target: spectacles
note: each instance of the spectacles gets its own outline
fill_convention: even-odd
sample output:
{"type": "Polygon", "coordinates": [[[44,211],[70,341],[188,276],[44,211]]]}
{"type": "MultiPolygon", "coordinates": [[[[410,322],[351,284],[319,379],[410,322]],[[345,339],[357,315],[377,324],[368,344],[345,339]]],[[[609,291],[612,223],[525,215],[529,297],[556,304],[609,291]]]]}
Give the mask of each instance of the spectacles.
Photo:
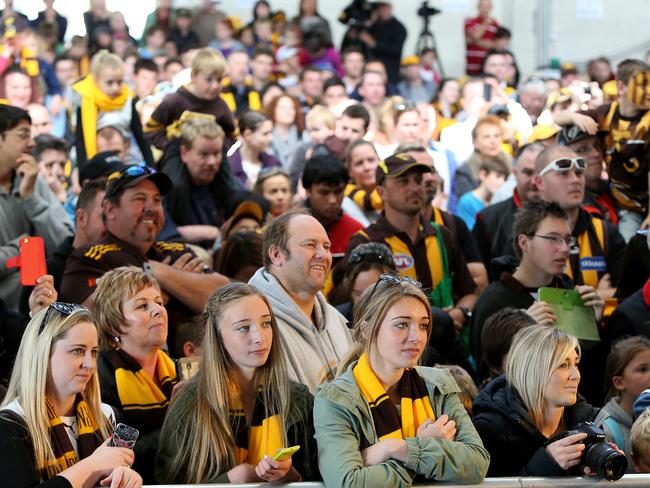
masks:
{"type": "Polygon", "coordinates": [[[123,170],[114,172],[108,176],[108,181],[109,181],[125,177],[137,177],[142,176],[146,174],[155,174],[156,170],[148,166],[144,165],[133,165],[123,170]]]}
{"type": "Polygon", "coordinates": [[[576,158],[569,158],[565,157],[550,162],[540,171],[539,175],[542,176],[547,173],[551,171],[555,171],[561,173],[565,173],[571,170],[571,168],[575,168],[577,173],[582,173],[586,168],[587,164],[585,159],[580,157],[576,158]]]}
{"type": "Polygon", "coordinates": [[[564,237],[549,235],[539,235],[535,234],[530,237],[536,237],[544,239],[553,243],[556,247],[560,247],[565,243],[570,249],[576,246],[576,240],[573,236],[568,237],[564,237]]]}
{"type": "Polygon", "coordinates": [[[55,311],[65,316],[68,316],[80,310],[87,311],[87,309],[79,304],[75,304],[63,302],[54,302],[48,306],[47,310],[40,325],[39,331],[39,335],[41,334],[49,320],[52,314],[52,311],[55,311]]]}
{"type": "Polygon", "coordinates": [[[420,282],[409,277],[404,276],[400,276],[386,273],[382,273],[379,278],[375,284],[370,294],[370,298],[373,296],[379,283],[383,282],[394,285],[398,285],[402,283],[407,283],[417,287],[421,289],[422,285],[420,282]]]}
{"type": "Polygon", "coordinates": [[[6,134],[13,134],[20,138],[21,140],[25,141],[31,138],[31,132],[25,131],[7,131],[3,133],[6,134]]]}

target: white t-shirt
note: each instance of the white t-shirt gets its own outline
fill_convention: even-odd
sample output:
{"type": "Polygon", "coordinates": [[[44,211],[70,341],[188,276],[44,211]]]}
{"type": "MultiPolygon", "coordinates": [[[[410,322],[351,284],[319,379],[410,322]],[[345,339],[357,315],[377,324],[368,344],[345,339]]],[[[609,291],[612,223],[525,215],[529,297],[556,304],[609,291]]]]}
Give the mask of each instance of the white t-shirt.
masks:
{"type": "MultiPolygon", "coordinates": [[[[77,447],[78,427],[76,416],[59,416],[64,426],[77,457],[79,455],[77,447]]],[[[1,410],[10,410],[11,411],[24,418],[25,416],[24,411],[17,398],[15,399],[1,410]]],[[[114,427],[116,421],[113,409],[108,404],[101,403],[101,411],[109,420],[114,427]]]]}

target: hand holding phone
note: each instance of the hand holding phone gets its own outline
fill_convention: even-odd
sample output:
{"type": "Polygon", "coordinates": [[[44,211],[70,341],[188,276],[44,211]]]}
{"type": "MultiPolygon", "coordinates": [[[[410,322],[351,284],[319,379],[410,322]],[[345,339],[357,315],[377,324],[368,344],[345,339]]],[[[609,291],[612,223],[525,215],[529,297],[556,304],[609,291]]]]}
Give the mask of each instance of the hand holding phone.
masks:
{"type": "Polygon", "coordinates": [[[118,423],[114,431],[108,444],[109,447],[126,447],[132,450],[139,436],[139,431],[127,425],[122,423],[118,423]]]}
{"type": "Polygon", "coordinates": [[[272,458],[275,461],[284,461],[291,457],[292,455],[300,449],[299,445],[283,448],[278,449],[272,458]]]}
{"type": "Polygon", "coordinates": [[[5,265],[9,268],[17,267],[20,268],[20,282],[22,286],[35,286],[39,277],[47,274],[44,245],[44,240],[40,237],[25,237],[20,239],[20,254],[7,260],[5,265]]]}

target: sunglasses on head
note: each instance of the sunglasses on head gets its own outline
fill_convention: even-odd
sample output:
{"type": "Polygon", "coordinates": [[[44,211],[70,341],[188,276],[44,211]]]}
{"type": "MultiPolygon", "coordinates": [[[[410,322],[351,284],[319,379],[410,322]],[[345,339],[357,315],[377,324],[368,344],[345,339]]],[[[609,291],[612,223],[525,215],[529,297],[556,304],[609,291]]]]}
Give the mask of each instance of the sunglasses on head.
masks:
{"type": "Polygon", "coordinates": [[[78,304],[75,304],[63,302],[54,302],[48,306],[47,310],[42,321],[41,322],[39,330],[39,335],[43,331],[50,319],[53,311],[57,312],[62,315],[68,316],[78,311],[83,310],[87,310],[86,308],[78,304]]]}
{"type": "Polygon", "coordinates": [[[550,162],[540,171],[539,175],[542,176],[551,171],[553,171],[561,173],[565,173],[569,171],[573,168],[575,168],[576,172],[581,173],[586,169],[587,164],[585,159],[579,157],[573,158],[563,157],[550,162]]]}
{"type": "Polygon", "coordinates": [[[109,181],[125,177],[137,177],[142,176],[146,174],[155,174],[156,170],[152,168],[145,165],[133,165],[121,171],[117,171],[108,176],[109,181]]]}
{"type": "Polygon", "coordinates": [[[411,102],[401,102],[399,103],[394,103],[392,107],[395,112],[401,112],[409,110],[413,110],[417,107],[411,102]]]}
{"type": "Polygon", "coordinates": [[[420,282],[409,277],[404,276],[400,276],[386,273],[382,273],[379,277],[372,290],[370,296],[371,297],[373,296],[379,283],[384,282],[393,285],[398,285],[402,283],[407,283],[417,287],[421,289],[422,285],[420,282]]]}

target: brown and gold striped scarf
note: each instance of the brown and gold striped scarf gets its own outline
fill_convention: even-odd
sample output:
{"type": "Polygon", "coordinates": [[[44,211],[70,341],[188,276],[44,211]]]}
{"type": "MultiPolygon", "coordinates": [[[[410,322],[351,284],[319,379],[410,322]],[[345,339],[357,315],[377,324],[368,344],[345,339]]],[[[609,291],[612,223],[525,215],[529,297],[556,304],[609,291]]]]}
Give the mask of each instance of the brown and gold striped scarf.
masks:
{"type": "Polygon", "coordinates": [[[403,439],[416,436],[417,428],[427,419],[436,419],[433,410],[424,381],[414,369],[405,369],[397,387],[400,398],[401,416],[398,410],[390,401],[389,396],[370,366],[368,355],[364,352],[353,370],[353,374],[363,396],[369,404],[378,440],[389,438],[403,439]]]}
{"type": "Polygon", "coordinates": [[[55,459],[40,468],[43,478],[49,479],[92,454],[102,442],[97,422],[92,413],[88,404],[79,393],[76,399],[74,408],[78,425],[77,453],[74,449],[62,421],[51,402],[47,400],[46,406],[47,410],[51,443],[55,459]]]}
{"type": "Polygon", "coordinates": [[[271,411],[269,417],[265,417],[266,413],[262,391],[257,394],[250,426],[247,423],[245,412],[240,397],[235,388],[231,388],[233,401],[229,416],[237,448],[236,459],[238,465],[245,462],[255,465],[267,454],[271,456],[279,449],[285,446],[281,420],[279,412],[271,411]]]}

